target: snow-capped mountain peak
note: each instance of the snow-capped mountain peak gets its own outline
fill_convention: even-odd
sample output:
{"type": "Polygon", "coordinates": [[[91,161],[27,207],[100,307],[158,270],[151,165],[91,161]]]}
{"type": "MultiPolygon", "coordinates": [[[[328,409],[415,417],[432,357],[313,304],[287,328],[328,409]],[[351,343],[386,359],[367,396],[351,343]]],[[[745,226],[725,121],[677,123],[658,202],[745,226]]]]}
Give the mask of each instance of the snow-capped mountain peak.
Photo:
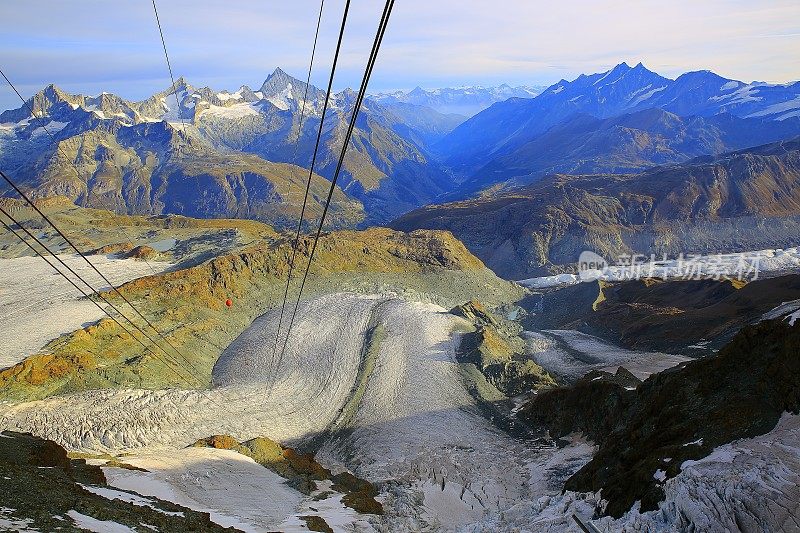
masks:
{"type": "Polygon", "coordinates": [[[487,87],[475,85],[456,87],[425,89],[419,86],[409,91],[397,91],[378,93],[370,96],[371,99],[380,103],[406,103],[428,107],[442,113],[449,113],[470,116],[498,102],[513,98],[531,98],[539,94],[543,88],[538,86],[534,87],[523,86],[513,87],[505,83],[494,87],[487,87]]]}

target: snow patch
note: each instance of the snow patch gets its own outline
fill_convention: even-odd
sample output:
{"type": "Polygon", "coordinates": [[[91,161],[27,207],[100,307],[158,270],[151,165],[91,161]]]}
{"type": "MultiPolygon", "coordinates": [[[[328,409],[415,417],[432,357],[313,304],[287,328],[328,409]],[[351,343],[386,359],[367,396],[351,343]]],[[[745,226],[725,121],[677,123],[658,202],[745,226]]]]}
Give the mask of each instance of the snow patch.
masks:
{"type": "Polygon", "coordinates": [[[196,511],[209,513],[211,521],[224,527],[231,527],[248,532],[272,530],[294,510],[303,496],[286,485],[284,479],[246,456],[234,451],[209,448],[187,448],[175,450],[161,449],[125,458],[127,463],[148,471],[146,472],[109,467],[102,468],[110,486],[172,502],[196,511]]]}
{"type": "Polygon", "coordinates": [[[221,101],[238,100],[243,98],[240,90],[234,93],[222,92],[216,94],[216,97],[221,101]]]}
{"type": "Polygon", "coordinates": [[[721,95],[711,96],[708,101],[717,102],[724,102],[725,105],[740,104],[748,102],[754,102],[763,100],[761,96],[756,96],[758,92],[758,85],[754,84],[744,85],[735,91],[721,95]]]}
{"type": "Polygon", "coordinates": [[[77,527],[96,533],[136,533],[135,530],[113,521],[107,521],[99,520],[87,515],[82,514],[74,510],[71,510],[66,513],[74,522],[77,527]]]}
{"type": "Polygon", "coordinates": [[[227,119],[236,119],[260,115],[259,109],[256,105],[248,103],[239,103],[227,107],[223,106],[210,105],[208,109],[202,110],[198,116],[202,116],[207,114],[227,119]]]}
{"type": "Polygon", "coordinates": [[[20,519],[13,516],[15,509],[0,506],[0,531],[13,531],[19,533],[39,533],[40,530],[33,528],[32,525],[33,520],[29,519],[20,519]]]}
{"type": "Polygon", "coordinates": [[[522,336],[526,341],[526,353],[538,364],[551,373],[574,381],[584,376],[592,370],[596,370],[614,373],[622,366],[640,379],[645,379],[652,374],[677,365],[690,359],[682,356],[657,352],[642,352],[630,350],[615,346],[593,336],[573,330],[546,330],[541,332],[524,331],[522,336]]]}
{"type": "Polygon", "coordinates": [[[291,102],[294,98],[292,92],[292,85],[290,82],[282,91],[274,95],[267,97],[267,100],[279,109],[284,111],[288,110],[291,106],[291,102]]]}
{"type": "Polygon", "coordinates": [[[166,515],[175,516],[184,516],[183,512],[171,512],[160,509],[154,505],[153,501],[137,495],[104,487],[97,487],[88,485],[80,484],[81,487],[89,492],[110,500],[118,500],[142,507],[147,507],[166,515]]]}
{"type": "Polygon", "coordinates": [[[655,94],[664,90],[668,87],[664,86],[660,87],[651,89],[644,93],[640,95],[632,101],[630,105],[634,106],[639,104],[653,97],[655,94]]]}
{"type": "MultiPolygon", "coordinates": [[[[800,96],[796,96],[794,99],[771,105],[757,112],[746,115],[746,118],[761,117],[780,113],[793,110],[800,109],[800,96]]],[[[781,118],[789,118],[788,116],[784,116],[781,118]]]]}
{"type": "Polygon", "coordinates": [[[54,134],[64,129],[70,123],[64,122],[50,121],[48,124],[38,127],[31,132],[31,137],[37,137],[41,135],[54,134]]]}

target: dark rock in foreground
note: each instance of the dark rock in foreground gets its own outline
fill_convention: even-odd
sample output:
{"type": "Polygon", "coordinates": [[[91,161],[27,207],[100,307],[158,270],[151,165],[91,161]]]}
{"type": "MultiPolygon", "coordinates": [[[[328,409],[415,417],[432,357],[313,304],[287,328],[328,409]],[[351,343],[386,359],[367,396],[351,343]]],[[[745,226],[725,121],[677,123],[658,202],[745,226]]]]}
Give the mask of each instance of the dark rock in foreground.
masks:
{"type": "MultiPolygon", "coordinates": [[[[141,531],[144,527],[161,531],[237,531],[232,528],[224,528],[210,521],[208,513],[197,512],[172,503],[148,497],[148,505],[138,505],[119,499],[108,499],[92,491],[93,487],[106,488],[106,480],[101,467],[89,465],[82,459],[70,459],[64,449],[55,442],[23,433],[4,431],[0,436],[0,493],[2,497],[2,520],[16,528],[44,531],[63,530],[81,530],[78,524],[72,525],[72,514],[76,513],[109,523],[106,528],[121,524],[141,531]]],[[[121,495],[129,493],[113,489],[121,495]]]]}
{"type": "Polygon", "coordinates": [[[691,362],[650,377],[634,390],[604,376],[589,375],[572,387],[541,392],[520,411],[519,416],[525,423],[546,427],[555,438],[579,431],[599,445],[599,450],[592,460],[566,481],[565,490],[601,493],[608,502],[606,513],[619,518],[639,500],[642,511],[655,510],[664,496],[660,481],[653,477],[657,470],[665,470],[667,479],[679,474],[683,461],[704,458],[716,447],[735,440],[765,434],[774,428],[783,412],[800,412],[800,324],[790,326],[786,320],[771,320],[745,328],[715,356],[691,362]]]}

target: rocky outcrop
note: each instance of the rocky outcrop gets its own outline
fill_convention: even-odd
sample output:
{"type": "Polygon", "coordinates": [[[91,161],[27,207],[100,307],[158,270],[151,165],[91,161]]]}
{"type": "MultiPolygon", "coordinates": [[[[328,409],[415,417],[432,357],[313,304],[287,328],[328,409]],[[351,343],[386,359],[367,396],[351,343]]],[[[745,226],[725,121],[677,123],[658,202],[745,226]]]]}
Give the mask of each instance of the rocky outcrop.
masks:
{"type": "Polygon", "coordinates": [[[619,518],[639,500],[643,511],[655,510],[664,497],[663,482],[679,474],[685,461],[706,457],[714,448],[738,439],[765,434],[774,428],[784,412],[800,413],[800,324],[790,325],[788,320],[776,319],[746,327],[716,355],[679,366],[651,376],[634,390],[598,376],[584,379],[573,387],[544,391],[531,400],[519,413],[520,419],[536,427],[547,429],[555,438],[579,431],[599,445],[598,451],[589,463],[566,481],[565,489],[581,492],[602,492],[602,498],[608,502],[605,512],[619,518]]]}
{"type": "Polygon", "coordinates": [[[206,446],[221,449],[229,449],[250,457],[255,461],[288,480],[290,485],[305,494],[310,494],[317,489],[316,481],[332,480],[332,489],[344,493],[342,503],[360,513],[383,515],[383,507],[375,498],[378,494],[376,488],[366,480],[360,479],[347,472],[334,474],[317,462],[312,453],[301,453],[291,448],[284,447],[268,438],[260,437],[243,442],[239,442],[229,435],[216,435],[198,441],[192,446],[199,447],[206,446]]]}
{"type": "MultiPolygon", "coordinates": [[[[172,503],[131,493],[131,497],[143,502],[139,505],[111,497],[107,498],[97,493],[96,488],[108,489],[101,467],[89,465],[82,459],[70,459],[64,449],[54,442],[24,433],[5,431],[0,434],[0,491],[4,496],[0,522],[13,530],[40,531],[53,531],[66,528],[79,530],[78,524],[72,525],[70,514],[76,512],[108,523],[107,527],[123,525],[138,530],[144,526],[162,531],[232,531],[210,521],[208,513],[194,511],[172,503]]],[[[119,491],[124,497],[130,494],[119,491]]]]}
{"type": "Polygon", "coordinates": [[[458,353],[459,362],[475,365],[488,381],[507,396],[513,396],[553,386],[555,382],[547,372],[525,355],[525,342],[519,335],[523,330],[518,324],[495,315],[478,301],[471,301],[451,309],[451,313],[466,319],[474,325],[475,330],[463,334],[458,353]]]}
{"type": "Polygon", "coordinates": [[[722,347],[744,326],[759,319],[766,313],[785,302],[800,299],[800,275],[792,274],[743,283],[736,280],[683,280],[665,281],[650,279],[615,282],[596,281],[584,283],[529,297],[524,304],[529,310],[536,310],[523,318],[522,323],[528,329],[574,329],[603,338],[630,349],[702,355],[722,347]]]}

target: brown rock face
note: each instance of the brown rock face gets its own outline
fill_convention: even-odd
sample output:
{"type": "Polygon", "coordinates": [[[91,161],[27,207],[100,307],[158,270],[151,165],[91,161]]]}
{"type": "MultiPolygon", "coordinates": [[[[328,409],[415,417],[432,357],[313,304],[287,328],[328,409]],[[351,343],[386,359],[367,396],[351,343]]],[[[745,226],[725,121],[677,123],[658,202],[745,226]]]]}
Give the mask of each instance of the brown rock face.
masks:
{"type": "Polygon", "coordinates": [[[538,306],[538,312],[527,316],[522,323],[529,329],[575,329],[604,338],[631,349],[703,355],[712,349],[721,348],[745,325],[759,319],[764,314],[785,302],[800,299],[800,275],[792,274],[743,284],[733,280],[699,280],[677,281],[638,280],[613,283],[584,283],[555,291],[531,299],[530,306],[538,306]],[[698,348],[698,343],[703,343],[703,348],[698,348]]]}

